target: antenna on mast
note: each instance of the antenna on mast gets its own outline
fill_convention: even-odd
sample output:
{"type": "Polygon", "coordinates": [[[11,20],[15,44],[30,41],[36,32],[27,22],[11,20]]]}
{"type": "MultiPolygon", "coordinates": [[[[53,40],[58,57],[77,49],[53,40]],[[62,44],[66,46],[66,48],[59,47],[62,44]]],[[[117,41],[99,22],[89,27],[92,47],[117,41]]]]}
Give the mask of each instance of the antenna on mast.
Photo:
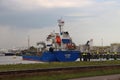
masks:
{"type": "Polygon", "coordinates": [[[30,36],[28,34],[28,50],[30,47],[30,36]]]}

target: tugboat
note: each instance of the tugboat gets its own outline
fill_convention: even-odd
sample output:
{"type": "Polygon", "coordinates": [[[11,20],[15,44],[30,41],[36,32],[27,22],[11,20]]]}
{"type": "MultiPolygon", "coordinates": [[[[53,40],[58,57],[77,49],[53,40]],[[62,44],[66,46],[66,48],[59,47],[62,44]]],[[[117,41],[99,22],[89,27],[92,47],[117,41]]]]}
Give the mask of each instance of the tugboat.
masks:
{"type": "Polygon", "coordinates": [[[59,21],[58,19],[58,24],[60,31],[61,32],[57,33],[54,32],[48,35],[45,42],[41,42],[37,43],[37,45],[41,45],[42,46],[41,51],[42,49],[42,55],[40,56],[37,55],[35,56],[36,55],[32,56],[24,55],[22,56],[24,60],[33,60],[47,62],[57,62],[55,61],[62,62],[68,62],[75,61],[79,58],[80,54],[81,54],[79,50],[76,50],[76,47],[75,42],[74,44],[70,36],[68,31],[64,31],[63,28],[65,22],[61,19],[59,21]]]}

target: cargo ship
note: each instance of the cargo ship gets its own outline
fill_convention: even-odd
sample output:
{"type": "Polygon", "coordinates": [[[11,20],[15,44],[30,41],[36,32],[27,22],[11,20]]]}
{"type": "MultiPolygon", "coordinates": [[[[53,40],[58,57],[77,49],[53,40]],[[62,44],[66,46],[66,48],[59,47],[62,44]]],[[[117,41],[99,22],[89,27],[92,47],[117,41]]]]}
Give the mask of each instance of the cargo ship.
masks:
{"type": "Polygon", "coordinates": [[[50,62],[57,62],[55,61],[62,62],[67,62],[76,61],[79,57],[81,53],[80,51],[76,49],[76,45],[75,44],[72,40],[68,31],[64,31],[63,27],[65,22],[61,19],[58,20],[59,31],[60,29],[59,33],[57,33],[53,32],[48,35],[45,41],[46,42],[38,42],[37,45],[42,47],[40,49],[42,53],[42,55],[41,56],[35,55],[32,56],[28,55],[24,55],[22,56],[24,60],[33,60],[37,61],[50,62]]]}

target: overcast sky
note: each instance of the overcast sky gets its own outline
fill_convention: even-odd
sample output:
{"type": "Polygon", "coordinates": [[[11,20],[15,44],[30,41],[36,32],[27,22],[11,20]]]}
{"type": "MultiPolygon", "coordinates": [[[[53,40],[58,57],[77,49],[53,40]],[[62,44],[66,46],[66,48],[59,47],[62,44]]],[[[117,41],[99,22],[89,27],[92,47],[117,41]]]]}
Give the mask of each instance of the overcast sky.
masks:
{"type": "Polygon", "coordinates": [[[65,24],[64,29],[69,32],[74,41],[77,45],[80,44],[85,44],[87,40],[92,39],[93,39],[94,43],[94,45],[102,45],[102,39],[103,41],[103,45],[110,45],[110,43],[120,43],[120,0],[0,0],[0,48],[20,47],[27,46],[27,42],[28,34],[30,37],[30,45],[34,45],[37,43],[36,42],[45,40],[46,36],[51,32],[55,30],[56,33],[58,31],[57,20],[61,18],[65,21],[65,24]]]}

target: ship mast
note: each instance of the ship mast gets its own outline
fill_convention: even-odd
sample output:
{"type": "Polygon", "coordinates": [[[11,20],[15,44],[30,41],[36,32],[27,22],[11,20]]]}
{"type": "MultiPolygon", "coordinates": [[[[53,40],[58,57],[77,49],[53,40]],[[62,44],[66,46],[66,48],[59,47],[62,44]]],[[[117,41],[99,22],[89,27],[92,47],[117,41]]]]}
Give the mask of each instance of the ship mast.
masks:
{"type": "Polygon", "coordinates": [[[62,35],[64,23],[65,22],[61,19],[58,20],[58,24],[60,31],[60,35],[62,35]]]}

